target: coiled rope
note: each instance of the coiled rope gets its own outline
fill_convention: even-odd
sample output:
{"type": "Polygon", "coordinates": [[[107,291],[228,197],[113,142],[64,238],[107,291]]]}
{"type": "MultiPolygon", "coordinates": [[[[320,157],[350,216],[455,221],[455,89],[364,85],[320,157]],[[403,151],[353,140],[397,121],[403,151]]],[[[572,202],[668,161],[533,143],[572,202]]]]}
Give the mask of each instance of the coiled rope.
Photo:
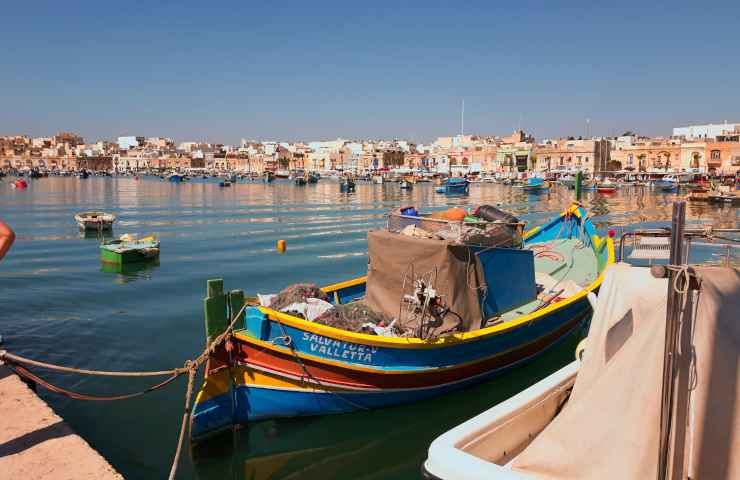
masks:
{"type": "Polygon", "coordinates": [[[191,403],[195,377],[201,365],[203,365],[218,346],[225,342],[231,335],[235,325],[248,305],[244,304],[223,332],[213,339],[195,359],[187,360],[182,367],[157,371],[108,371],[83,369],[52,364],[31,359],[0,349],[0,361],[5,362],[7,366],[19,376],[41,385],[51,391],[77,400],[98,401],[114,401],[135,398],[167,386],[183,374],[188,373],[188,380],[185,398],[184,410],[175,453],[171,466],[168,480],[174,480],[178,467],[185,435],[192,407],[191,403]],[[168,378],[143,390],[133,393],[109,396],[99,396],[75,392],[53,384],[45,380],[28,370],[24,365],[28,365],[60,372],[96,376],[121,377],[137,377],[168,376],[168,378]]]}

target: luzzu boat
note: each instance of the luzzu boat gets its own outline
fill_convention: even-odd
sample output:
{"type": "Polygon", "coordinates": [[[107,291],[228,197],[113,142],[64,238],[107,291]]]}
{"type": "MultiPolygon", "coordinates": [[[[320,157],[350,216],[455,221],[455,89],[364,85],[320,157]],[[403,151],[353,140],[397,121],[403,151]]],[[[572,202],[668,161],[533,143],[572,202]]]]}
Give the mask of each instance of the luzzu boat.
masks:
{"type": "MultiPolygon", "coordinates": [[[[369,232],[369,275],[322,288],[333,305],[345,304],[362,299],[369,304],[385,299],[381,306],[401,317],[400,296],[382,296],[388,283],[408,284],[403,272],[418,266],[420,272],[435,262],[444,262],[439,271],[452,271],[463,277],[459,285],[443,285],[438,291],[446,290],[449,310],[458,309],[461,329],[437,336],[386,336],[355,332],[313,322],[248,301],[242,312],[244,294],[240,291],[223,294],[223,281],[211,279],[205,305],[207,338],[217,336],[240,311],[228,348],[220,347],[209,357],[203,384],[196,399],[191,420],[191,437],[196,440],[238,424],[274,418],[330,414],[377,408],[426,399],[485,380],[527,362],[565,338],[582,325],[592,311],[586,295],[600,286],[606,266],[614,262],[614,245],[611,238],[599,236],[583,208],[575,204],[545,225],[533,228],[520,237],[523,248],[475,247],[393,233],[389,217],[389,231],[369,232]],[[414,241],[421,242],[422,248],[410,252],[414,241]],[[461,303],[472,307],[467,312],[456,307],[461,303]],[[410,265],[398,265],[400,255],[410,265]],[[483,287],[474,281],[484,277],[483,287]]],[[[406,225],[402,230],[426,226],[427,217],[398,217],[406,225]]]]}
{"type": "Polygon", "coordinates": [[[469,182],[467,179],[459,177],[450,177],[439,187],[436,190],[437,193],[442,193],[450,195],[464,195],[469,193],[469,182]]]}

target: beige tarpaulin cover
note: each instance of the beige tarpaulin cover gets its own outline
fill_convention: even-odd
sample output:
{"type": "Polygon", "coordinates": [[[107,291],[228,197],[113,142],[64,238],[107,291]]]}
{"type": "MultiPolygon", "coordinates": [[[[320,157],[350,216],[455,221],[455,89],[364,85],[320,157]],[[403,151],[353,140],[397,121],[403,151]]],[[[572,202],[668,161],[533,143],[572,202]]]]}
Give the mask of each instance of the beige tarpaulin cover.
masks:
{"type": "MultiPolygon", "coordinates": [[[[514,470],[541,478],[564,479],[648,479],[656,477],[657,467],[667,285],[667,280],[653,279],[648,269],[620,264],[610,267],[603,285],[588,340],[585,359],[579,373],[570,399],[560,414],[511,465],[514,470]]],[[[687,448],[690,477],[694,479],[740,478],[740,373],[738,361],[740,346],[740,278],[737,270],[711,267],[696,268],[702,280],[694,341],[696,352],[696,384],[690,409],[687,448]]]]}
{"type": "MultiPolygon", "coordinates": [[[[369,307],[392,317],[399,317],[399,309],[403,291],[404,275],[410,289],[407,293],[413,292],[412,275],[420,276],[437,268],[437,280],[434,286],[451,309],[463,317],[463,330],[480,327],[481,311],[479,296],[479,289],[484,283],[478,259],[467,247],[453,244],[442,240],[417,238],[381,230],[368,232],[368,247],[369,259],[366,300],[369,307]]],[[[458,322],[456,317],[449,315],[445,319],[445,325],[437,328],[437,332],[448,330],[458,322]]]]}

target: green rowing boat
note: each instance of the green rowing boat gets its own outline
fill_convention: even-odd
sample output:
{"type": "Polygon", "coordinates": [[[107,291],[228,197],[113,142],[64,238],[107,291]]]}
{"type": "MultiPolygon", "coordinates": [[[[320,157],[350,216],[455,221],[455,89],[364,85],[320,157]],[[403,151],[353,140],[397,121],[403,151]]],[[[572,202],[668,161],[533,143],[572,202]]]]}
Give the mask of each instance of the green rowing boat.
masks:
{"type": "Polygon", "coordinates": [[[103,263],[118,264],[125,264],[145,262],[159,258],[160,247],[160,243],[155,237],[151,236],[140,239],[126,240],[118,239],[101,244],[101,259],[103,263]]]}

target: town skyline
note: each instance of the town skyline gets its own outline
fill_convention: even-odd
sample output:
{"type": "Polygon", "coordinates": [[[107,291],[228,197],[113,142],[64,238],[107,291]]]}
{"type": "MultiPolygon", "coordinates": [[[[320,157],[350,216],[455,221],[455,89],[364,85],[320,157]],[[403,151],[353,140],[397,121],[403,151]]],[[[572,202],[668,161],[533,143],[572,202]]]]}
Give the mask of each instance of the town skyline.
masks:
{"type": "Polygon", "coordinates": [[[523,130],[516,130],[510,135],[458,135],[438,137],[431,143],[419,143],[406,139],[341,139],[318,141],[266,141],[242,139],[237,145],[191,141],[177,143],[169,137],[119,136],[116,141],[102,140],[87,143],[81,135],[61,131],[52,137],[0,136],[0,168],[8,170],[39,170],[50,171],[89,170],[124,173],[135,171],[236,171],[252,174],[275,173],[302,170],[325,172],[345,171],[357,174],[380,170],[413,169],[453,174],[507,173],[533,171],[570,173],[578,171],[596,173],[620,170],[654,172],[688,172],[709,174],[734,175],[740,168],[740,123],[724,123],[674,127],[670,137],[644,137],[629,131],[615,137],[563,137],[555,139],[538,139],[523,130]]]}

